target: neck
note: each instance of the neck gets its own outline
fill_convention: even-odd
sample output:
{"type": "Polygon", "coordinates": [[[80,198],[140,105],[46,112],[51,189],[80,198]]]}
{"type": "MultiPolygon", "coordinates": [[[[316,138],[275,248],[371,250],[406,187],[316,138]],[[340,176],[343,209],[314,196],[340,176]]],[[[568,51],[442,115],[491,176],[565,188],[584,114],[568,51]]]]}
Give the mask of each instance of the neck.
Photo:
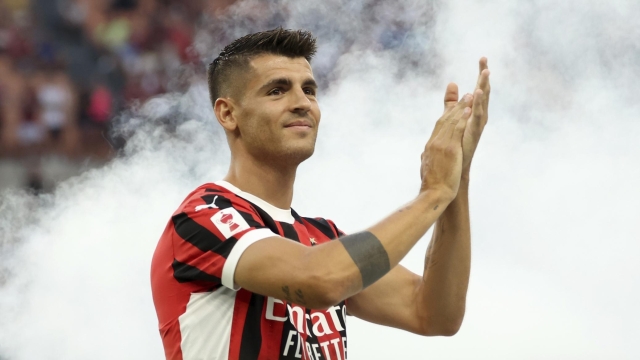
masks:
{"type": "Polygon", "coordinates": [[[232,157],[228,175],[223,179],[244,191],[260,198],[274,206],[283,209],[290,209],[293,196],[293,185],[294,185],[297,166],[283,168],[261,162],[251,157],[236,158],[232,157]]]}

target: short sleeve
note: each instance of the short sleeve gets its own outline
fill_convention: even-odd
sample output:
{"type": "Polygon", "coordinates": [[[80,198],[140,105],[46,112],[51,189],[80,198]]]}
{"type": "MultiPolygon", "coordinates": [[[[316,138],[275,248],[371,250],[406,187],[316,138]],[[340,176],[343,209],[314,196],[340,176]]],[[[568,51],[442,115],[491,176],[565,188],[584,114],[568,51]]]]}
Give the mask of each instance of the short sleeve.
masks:
{"type": "Polygon", "coordinates": [[[230,193],[206,194],[202,196],[194,196],[186,201],[181,208],[181,212],[176,213],[172,218],[173,226],[175,231],[173,240],[174,258],[173,265],[174,277],[180,282],[204,282],[214,286],[220,284],[234,290],[240,289],[234,282],[234,275],[237,264],[244,251],[252,244],[266,238],[276,236],[270,229],[266,227],[252,206],[244,200],[230,193]]]}

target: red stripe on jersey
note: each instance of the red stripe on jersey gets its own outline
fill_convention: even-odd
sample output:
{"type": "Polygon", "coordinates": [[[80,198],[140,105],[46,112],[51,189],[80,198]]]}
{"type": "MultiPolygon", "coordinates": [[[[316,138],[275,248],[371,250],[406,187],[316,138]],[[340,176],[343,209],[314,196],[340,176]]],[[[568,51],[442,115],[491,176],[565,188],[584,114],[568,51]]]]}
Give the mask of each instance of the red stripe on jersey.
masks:
{"type": "Polygon", "coordinates": [[[276,221],[275,223],[277,228],[277,234],[284,237],[284,231],[281,224],[280,223],[276,221]]]}
{"type": "Polygon", "coordinates": [[[295,231],[298,233],[299,237],[299,242],[304,245],[307,246],[312,246],[317,244],[320,243],[317,238],[317,236],[312,236],[304,225],[305,224],[297,222],[293,224],[294,226],[295,231]],[[313,237],[313,243],[311,240],[313,237]]]}
{"type": "Polygon", "coordinates": [[[236,300],[234,308],[234,314],[232,323],[230,344],[229,353],[229,359],[239,359],[242,339],[242,334],[252,293],[246,291],[240,290],[236,296],[236,300]]]}
{"type": "MultiPolygon", "coordinates": [[[[268,339],[268,341],[263,341],[262,347],[260,353],[259,360],[265,360],[278,359],[280,350],[281,338],[283,335],[283,330],[284,322],[278,321],[261,321],[261,332],[264,339],[268,339]]],[[[286,315],[286,309],[285,305],[274,302],[274,300],[267,297],[264,304],[262,318],[273,320],[276,316],[284,318],[286,315]]]]}
{"type": "Polygon", "coordinates": [[[325,234],[326,233],[315,227],[313,223],[309,222],[305,219],[304,222],[305,228],[310,238],[313,238],[316,242],[318,244],[328,242],[332,240],[332,239],[325,234]]]}
{"type": "Polygon", "coordinates": [[[160,334],[163,341],[163,346],[165,351],[165,355],[168,360],[183,360],[182,353],[180,345],[182,338],[181,339],[180,327],[177,318],[174,322],[177,324],[168,324],[160,329],[160,334]]]}

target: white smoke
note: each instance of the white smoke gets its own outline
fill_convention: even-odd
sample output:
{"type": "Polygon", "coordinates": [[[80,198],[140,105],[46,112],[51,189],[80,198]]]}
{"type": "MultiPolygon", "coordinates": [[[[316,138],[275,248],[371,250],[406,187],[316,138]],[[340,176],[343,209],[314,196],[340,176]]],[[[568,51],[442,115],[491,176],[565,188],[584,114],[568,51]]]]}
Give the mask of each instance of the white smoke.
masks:
{"type": "MultiPolygon", "coordinates": [[[[300,214],[332,218],[345,232],[354,232],[373,223],[416,195],[419,185],[419,156],[441,111],[444,88],[450,80],[459,83],[462,92],[472,92],[477,74],[477,59],[488,56],[492,85],[490,119],[473,164],[471,188],[473,259],[466,317],[460,332],[452,338],[425,338],[349,318],[349,356],[353,359],[437,358],[442,359],[635,359],[640,353],[635,336],[640,333],[640,266],[635,258],[640,249],[640,237],[633,223],[639,219],[639,123],[640,25],[634,15],[640,13],[640,4],[630,1],[532,1],[528,3],[500,1],[397,2],[332,0],[324,2],[238,3],[220,24],[227,40],[268,26],[303,27],[315,31],[320,43],[316,72],[325,74],[327,86],[321,93],[322,123],[316,154],[300,168],[293,205],[300,214]],[[408,29],[388,32],[397,18],[411,25],[408,29]],[[245,19],[258,5],[261,16],[245,19]],[[388,39],[386,49],[376,45],[380,39],[388,39]]],[[[205,86],[200,82],[183,95],[172,95],[153,100],[131,118],[124,130],[132,137],[123,155],[106,166],[61,184],[54,194],[39,200],[15,193],[4,193],[0,199],[1,270],[5,270],[6,282],[0,289],[0,355],[10,359],[157,359],[163,356],[148,282],[152,251],[172,212],[195,186],[222,178],[228,163],[226,144],[214,122],[205,86]]],[[[402,263],[420,273],[429,233],[402,263]]],[[[225,43],[203,31],[196,45],[214,55],[225,43]]]]}

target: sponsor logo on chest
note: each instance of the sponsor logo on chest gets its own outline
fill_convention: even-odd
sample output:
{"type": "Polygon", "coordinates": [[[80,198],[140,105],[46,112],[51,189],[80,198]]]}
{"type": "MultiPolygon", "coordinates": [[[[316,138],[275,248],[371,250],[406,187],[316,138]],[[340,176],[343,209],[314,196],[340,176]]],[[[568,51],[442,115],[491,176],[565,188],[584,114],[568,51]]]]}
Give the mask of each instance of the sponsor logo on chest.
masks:
{"type": "Polygon", "coordinates": [[[346,358],[346,336],[343,336],[346,324],[346,307],[344,303],[331,307],[324,311],[312,311],[309,315],[302,307],[284,302],[268,296],[265,316],[267,320],[283,322],[289,321],[295,329],[282,336],[287,336],[281,355],[285,357],[290,356],[296,358],[317,360],[326,359],[342,360],[346,358]],[[289,316],[280,316],[275,313],[284,314],[289,316]],[[286,305],[286,313],[282,307],[286,305]]]}

